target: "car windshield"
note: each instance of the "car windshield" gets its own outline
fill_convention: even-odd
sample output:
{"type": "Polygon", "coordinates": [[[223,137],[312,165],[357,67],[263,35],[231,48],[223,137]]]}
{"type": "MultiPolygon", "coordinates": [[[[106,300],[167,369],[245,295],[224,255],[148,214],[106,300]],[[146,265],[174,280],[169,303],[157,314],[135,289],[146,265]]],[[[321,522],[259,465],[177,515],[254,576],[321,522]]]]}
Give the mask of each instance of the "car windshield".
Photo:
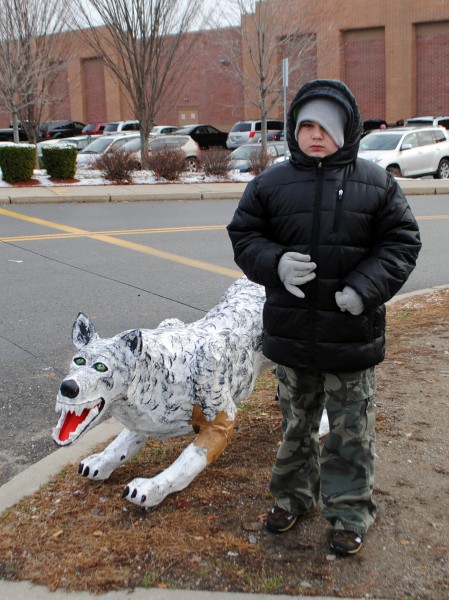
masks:
{"type": "Polygon", "coordinates": [[[88,145],[82,152],[83,154],[90,153],[101,153],[113,142],[113,137],[102,137],[95,140],[88,145]]]}
{"type": "Polygon", "coordinates": [[[149,142],[148,146],[150,150],[153,149],[167,147],[178,147],[183,146],[190,139],[186,136],[175,136],[177,137],[169,136],[159,136],[149,142]]]}
{"type": "Polygon", "coordinates": [[[250,131],[251,129],[251,123],[249,122],[237,122],[233,127],[231,131],[234,132],[243,132],[250,131]]]}
{"type": "Polygon", "coordinates": [[[367,135],[361,140],[360,145],[360,151],[362,151],[395,150],[403,135],[403,133],[372,133],[367,135]]]}
{"type": "Polygon", "coordinates": [[[141,141],[140,137],[138,137],[126,142],[123,146],[123,150],[127,152],[133,152],[140,151],[141,147],[141,141]]]}
{"type": "Polygon", "coordinates": [[[261,147],[254,145],[243,145],[238,148],[232,152],[231,157],[234,159],[242,160],[249,159],[252,153],[256,153],[261,150],[261,147]]]}
{"type": "Polygon", "coordinates": [[[105,132],[117,131],[119,123],[113,122],[115,123],[110,123],[105,126],[104,131],[105,132]]]}
{"type": "Polygon", "coordinates": [[[190,134],[192,131],[196,126],[194,125],[190,126],[184,126],[180,128],[173,132],[173,133],[178,134],[190,134]]]}

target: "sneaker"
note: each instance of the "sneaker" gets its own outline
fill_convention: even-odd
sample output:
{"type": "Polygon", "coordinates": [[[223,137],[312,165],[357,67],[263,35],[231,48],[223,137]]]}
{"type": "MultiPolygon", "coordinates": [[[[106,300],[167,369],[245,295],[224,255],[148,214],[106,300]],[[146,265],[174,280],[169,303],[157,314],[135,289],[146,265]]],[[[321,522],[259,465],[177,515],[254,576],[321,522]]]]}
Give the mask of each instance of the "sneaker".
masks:
{"type": "Polygon", "coordinates": [[[347,530],[335,530],[331,541],[330,548],[340,555],[352,555],[358,553],[363,544],[363,539],[360,533],[347,530]]]}
{"type": "Polygon", "coordinates": [[[298,515],[294,515],[283,509],[275,505],[268,512],[266,520],[266,527],[269,532],[274,533],[282,533],[287,531],[293,527],[298,519],[298,515]]]}

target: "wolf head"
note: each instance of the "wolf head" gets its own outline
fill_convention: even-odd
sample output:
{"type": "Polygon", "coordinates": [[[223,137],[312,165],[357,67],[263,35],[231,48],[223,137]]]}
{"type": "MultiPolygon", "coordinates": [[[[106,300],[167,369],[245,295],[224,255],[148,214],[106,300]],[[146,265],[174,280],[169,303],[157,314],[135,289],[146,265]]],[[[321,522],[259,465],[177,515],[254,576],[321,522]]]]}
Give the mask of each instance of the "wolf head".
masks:
{"type": "Polygon", "coordinates": [[[74,344],[78,351],[73,358],[69,373],[60,385],[56,403],[56,411],[61,413],[58,423],[53,430],[52,437],[57,444],[63,446],[72,443],[95,424],[99,423],[107,414],[116,399],[126,398],[129,383],[138,357],[142,349],[142,338],[140,330],[130,330],[110,339],[101,339],[97,333],[93,324],[84,314],[80,313],[73,326],[72,337],[74,344]]]}

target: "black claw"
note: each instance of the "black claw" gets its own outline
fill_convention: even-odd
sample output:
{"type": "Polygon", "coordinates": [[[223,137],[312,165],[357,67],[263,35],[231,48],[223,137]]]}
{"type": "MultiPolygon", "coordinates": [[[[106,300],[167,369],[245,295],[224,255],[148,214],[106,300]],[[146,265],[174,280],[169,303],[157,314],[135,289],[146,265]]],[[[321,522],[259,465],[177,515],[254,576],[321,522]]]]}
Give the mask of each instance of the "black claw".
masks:
{"type": "Polygon", "coordinates": [[[146,500],[146,495],[142,495],[141,499],[140,503],[141,502],[142,505],[146,500]]]}
{"type": "Polygon", "coordinates": [[[135,498],[137,495],[137,489],[134,489],[131,495],[131,498],[135,498]]]}
{"type": "Polygon", "coordinates": [[[80,474],[81,475],[83,471],[83,463],[80,463],[78,467],[78,474],[80,474]]]}
{"type": "Polygon", "coordinates": [[[96,477],[98,474],[98,470],[95,470],[94,475],[93,473],[93,477],[96,477]]]}
{"type": "Polygon", "coordinates": [[[83,476],[87,477],[88,476],[90,471],[89,466],[88,466],[84,469],[83,476]]]}
{"type": "Polygon", "coordinates": [[[129,493],[130,489],[129,490],[129,486],[126,486],[124,490],[123,489],[122,498],[123,498],[127,497],[129,493]]]}

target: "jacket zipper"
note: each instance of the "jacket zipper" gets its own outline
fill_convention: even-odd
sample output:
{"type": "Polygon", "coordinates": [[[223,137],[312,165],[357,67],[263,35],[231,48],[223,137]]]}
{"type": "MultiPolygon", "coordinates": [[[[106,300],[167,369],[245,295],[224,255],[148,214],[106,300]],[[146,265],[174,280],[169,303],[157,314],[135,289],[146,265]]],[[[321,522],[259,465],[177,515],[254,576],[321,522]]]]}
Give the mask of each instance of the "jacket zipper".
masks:
{"type": "Polygon", "coordinates": [[[342,208],[342,202],[344,193],[344,189],[343,188],[338,190],[337,197],[335,212],[334,217],[334,224],[333,228],[334,232],[338,232],[340,224],[340,220],[342,208]]]}
{"type": "MultiPolygon", "coordinates": [[[[317,186],[313,218],[311,245],[311,260],[317,262],[316,272],[319,268],[318,255],[321,212],[323,185],[323,175],[322,162],[320,161],[317,166],[317,186]]],[[[311,282],[312,284],[310,305],[311,311],[311,326],[310,330],[311,334],[311,348],[313,352],[312,361],[312,365],[316,365],[316,319],[317,297],[317,285],[316,281],[318,277],[318,272],[317,277],[311,282]]]]}

